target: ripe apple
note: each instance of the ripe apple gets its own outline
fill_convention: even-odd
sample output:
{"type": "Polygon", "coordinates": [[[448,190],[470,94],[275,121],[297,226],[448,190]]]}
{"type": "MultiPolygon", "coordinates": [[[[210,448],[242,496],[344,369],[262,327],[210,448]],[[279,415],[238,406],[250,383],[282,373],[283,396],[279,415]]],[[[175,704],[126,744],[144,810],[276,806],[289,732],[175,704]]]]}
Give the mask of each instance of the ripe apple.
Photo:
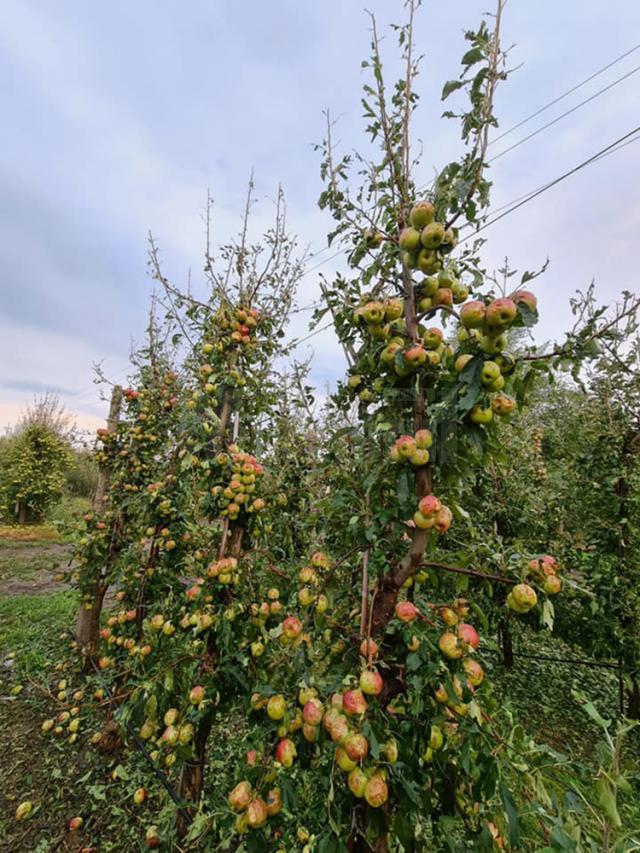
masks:
{"type": "Polygon", "coordinates": [[[314,743],[318,741],[320,734],[320,730],[318,726],[312,725],[305,722],[302,726],[302,733],[305,740],[311,743],[314,743]]]}
{"type": "Polygon", "coordinates": [[[457,636],[451,632],[444,632],[438,640],[438,645],[441,652],[446,658],[453,660],[461,658],[464,653],[464,648],[463,644],[457,636]]]}
{"type": "Polygon", "coordinates": [[[385,317],[385,307],[383,303],[375,301],[370,301],[364,305],[362,315],[368,325],[378,325],[382,323],[385,317]]]}
{"type": "Polygon", "coordinates": [[[459,281],[454,281],[451,287],[451,291],[453,296],[453,300],[455,304],[460,304],[466,301],[469,295],[469,289],[466,285],[459,281]]]}
{"type": "Polygon", "coordinates": [[[324,709],[322,704],[317,698],[310,698],[305,704],[302,711],[302,715],[304,722],[313,726],[318,726],[322,721],[324,713],[324,709]]]}
{"type": "Polygon", "coordinates": [[[463,326],[467,329],[475,329],[482,325],[484,321],[486,312],[486,308],[483,302],[479,300],[473,300],[464,304],[460,310],[460,320],[463,326]]]}
{"type": "Polygon", "coordinates": [[[355,762],[361,762],[367,756],[369,749],[369,744],[367,739],[363,734],[354,732],[348,735],[344,740],[342,745],[348,757],[355,762]]]}
{"type": "Polygon", "coordinates": [[[469,624],[463,622],[458,625],[457,630],[459,636],[464,642],[475,650],[479,647],[480,642],[480,638],[475,628],[469,624]]]}
{"type": "Polygon", "coordinates": [[[526,304],[531,310],[536,311],[537,309],[537,297],[531,292],[524,290],[519,290],[511,294],[511,299],[517,303],[515,304],[521,303],[526,304]]]}
{"type": "Polygon", "coordinates": [[[513,412],[516,407],[516,402],[514,398],[503,393],[499,393],[492,401],[491,405],[494,412],[500,416],[507,416],[513,412]]]}
{"type": "Polygon", "coordinates": [[[435,516],[426,516],[421,513],[418,509],[413,516],[413,521],[416,527],[422,530],[427,530],[433,528],[435,521],[435,516]]]}
{"type": "Polygon", "coordinates": [[[255,829],[263,826],[266,821],[268,816],[267,807],[264,801],[259,797],[254,797],[248,805],[246,813],[246,820],[248,826],[255,829]]]}
{"type": "Polygon", "coordinates": [[[438,610],[438,614],[444,623],[449,627],[453,626],[457,624],[459,620],[458,614],[450,607],[440,607],[438,610]]]}
{"type": "Polygon", "coordinates": [[[196,706],[201,704],[205,697],[205,691],[204,687],[200,685],[195,685],[191,690],[189,696],[189,700],[191,704],[196,706]]]}
{"type": "Polygon", "coordinates": [[[31,813],[32,809],[32,803],[29,801],[24,801],[18,805],[15,814],[15,819],[18,821],[22,821],[28,819],[31,813]]]}
{"type": "Polygon", "coordinates": [[[513,322],[517,314],[517,307],[513,299],[507,297],[496,299],[487,306],[485,320],[487,326],[495,328],[505,328],[513,322]]]}
{"type": "Polygon", "coordinates": [[[364,792],[364,796],[368,804],[374,808],[378,808],[384,804],[388,798],[388,788],[385,780],[380,773],[375,773],[367,782],[364,792]]]}
{"type": "Polygon", "coordinates": [[[290,640],[297,638],[301,634],[303,627],[302,622],[297,617],[289,615],[291,616],[286,617],[282,624],[282,635],[290,640]]]}
{"type": "Polygon", "coordinates": [[[343,695],[343,705],[344,713],[350,716],[356,716],[364,714],[368,708],[368,704],[364,695],[360,689],[352,689],[346,691],[343,695]]]}
{"type": "Polygon", "coordinates": [[[384,755],[389,763],[394,763],[397,761],[399,752],[397,742],[393,737],[382,746],[382,751],[384,755]]]}
{"type": "Polygon", "coordinates": [[[304,686],[299,690],[298,697],[298,701],[300,705],[304,707],[309,701],[316,698],[318,694],[317,689],[310,687],[304,686]]]}
{"type": "Polygon", "coordinates": [[[417,467],[423,466],[429,463],[430,458],[430,454],[427,449],[423,449],[417,448],[411,456],[409,460],[411,464],[417,467]]]}
{"type": "Polygon", "coordinates": [[[414,438],[418,449],[428,449],[432,446],[433,442],[433,437],[431,432],[427,429],[421,429],[416,432],[414,438]]]}
{"type": "Polygon", "coordinates": [[[330,708],[325,714],[323,721],[323,725],[333,741],[340,742],[349,733],[349,724],[346,716],[335,708],[330,708]]]}
{"type": "Polygon", "coordinates": [[[290,768],[292,765],[297,754],[297,751],[294,742],[288,738],[282,738],[277,745],[275,753],[275,759],[286,768],[290,768]]]}
{"type": "Polygon", "coordinates": [[[164,715],[163,720],[166,726],[170,726],[175,724],[179,718],[179,711],[175,708],[169,708],[164,715]]]}
{"type": "Polygon", "coordinates": [[[359,685],[362,692],[368,695],[376,695],[380,694],[384,686],[384,681],[378,671],[374,670],[365,670],[360,674],[359,685]]]}
{"type": "Polygon", "coordinates": [[[395,614],[397,618],[404,622],[409,623],[415,620],[419,614],[418,608],[410,601],[401,601],[396,604],[395,609],[395,614]]]}
{"type": "Polygon", "coordinates": [[[336,762],[341,770],[344,772],[351,772],[357,765],[355,761],[350,758],[345,750],[341,745],[336,748],[335,758],[336,762]]]}
{"type": "Polygon", "coordinates": [[[83,823],[83,818],[79,816],[71,818],[68,824],[68,828],[70,832],[74,832],[80,829],[83,823]]]}
{"type": "Polygon", "coordinates": [[[275,721],[283,719],[285,715],[287,707],[285,698],[280,694],[275,695],[270,697],[267,703],[267,713],[270,718],[275,721]]]}
{"type": "Polygon", "coordinates": [[[454,365],[454,369],[459,373],[463,371],[469,362],[473,358],[473,354],[462,354],[455,359],[454,365]]]}
{"type": "Polygon", "coordinates": [[[417,344],[404,351],[404,357],[405,361],[410,367],[415,369],[426,362],[427,358],[427,354],[423,346],[419,344],[417,344]]]}
{"type": "Polygon", "coordinates": [[[434,307],[442,306],[449,307],[453,306],[453,294],[450,288],[439,288],[433,298],[433,303],[434,307]]]}
{"type": "Polygon", "coordinates": [[[507,345],[507,337],[503,334],[489,334],[485,335],[478,335],[477,340],[481,350],[485,353],[495,355],[503,352],[507,345]]]}
{"type": "Polygon", "coordinates": [[[147,793],[145,787],[140,787],[134,792],[133,797],[134,802],[137,806],[141,804],[147,799],[147,793]]]}
{"type": "Polygon", "coordinates": [[[561,591],[562,585],[560,578],[556,575],[550,575],[545,578],[543,586],[544,592],[548,595],[553,595],[557,594],[561,591]]]}
{"type": "Polygon", "coordinates": [[[281,811],[282,803],[281,793],[279,788],[274,788],[269,790],[266,799],[266,809],[268,817],[274,817],[281,811]]]}
{"type": "Polygon", "coordinates": [[[357,767],[350,771],[347,782],[349,788],[353,795],[359,798],[363,798],[368,781],[367,777],[360,768],[357,767]]]}
{"type": "Polygon", "coordinates": [[[418,508],[422,515],[427,517],[434,516],[442,509],[442,502],[434,495],[429,494],[423,497],[419,503],[418,508]]]}
{"type": "Polygon", "coordinates": [[[429,201],[424,200],[416,203],[412,208],[409,217],[412,226],[417,229],[421,230],[426,226],[433,222],[435,218],[435,206],[429,201]]]}
{"type": "Polygon", "coordinates": [[[463,668],[467,676],[469,683],[474,687],[478,686],[482,683],[484,676],[484,672],[482,666],[476,661],[468,657],[463,663],[463,668]]]}
{"type": "Polygon", "coordinates": [[[417,443],[414,437],[407,435],[403,435],[397,439],[394,446],[396,447],[400,460],[408,460],[414,454],[417,447],[417,443]]]}
{"type": "Polygon", "coordinates": [[[422,248],[419,251],[416,257],[416,263],[419,270],[428,275],[435,273],[440,269],[441,265],[437,251],[432,249],[422,248]]]}
{"type": "Polygon", "coordinates": [[[446,533],[450,528],[453,518],[452,513],[449,507],[443,505],[436,515],[434,523],[434,529],[441,534],[446,533]]]}
{"type": "Polygon", "coordinates": [[[521,583],[514,586],[507,598],[507,605],[513,610],[520,613],[525,613],[532,609],[537,604],[537,596],[535,591],[532,587],[525,583],[521,583]]]}
{"type": "Polygon", "coordinates": [[[373,660],[377,657],[379,650],[378,644],[373,640],[364,638],[361,642],[359,651],[361,656],[367,658],[371,657],[373,660]]]}

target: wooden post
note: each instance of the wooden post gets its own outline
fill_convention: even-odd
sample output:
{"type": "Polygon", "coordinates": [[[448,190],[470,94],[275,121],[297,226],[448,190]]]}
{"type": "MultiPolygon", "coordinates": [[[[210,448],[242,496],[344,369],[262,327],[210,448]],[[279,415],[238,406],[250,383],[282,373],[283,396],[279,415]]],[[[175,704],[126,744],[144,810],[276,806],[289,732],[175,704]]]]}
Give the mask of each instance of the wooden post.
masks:
{"type": "MultiPolygon", "coordinates": [[[[107,566],[97,567],[97,574],[88,601],[83,600],[80,605],[77,617],[75,637],[77,642],[87,656],[91,656],[97,647],[99,636],[101,611],[108,584],[105,582],[107,566]]],[[[109,466],[103,463],[99,468],[98,479],[93,501],[93,508],[96,515],[101,515],[105,512],[108,495],[111,474],[109,466]]],[[[107,429],[111,434],[116,431],[120,416],[122,401],[122,386],[115,385],[112,393],[107,424],[107,429]]],[[[115,532],[115,521],[112,521],[111,537],[113,542],[115,532]]],[[[106,559],[110,559],[109,554],[106,559]]]]}

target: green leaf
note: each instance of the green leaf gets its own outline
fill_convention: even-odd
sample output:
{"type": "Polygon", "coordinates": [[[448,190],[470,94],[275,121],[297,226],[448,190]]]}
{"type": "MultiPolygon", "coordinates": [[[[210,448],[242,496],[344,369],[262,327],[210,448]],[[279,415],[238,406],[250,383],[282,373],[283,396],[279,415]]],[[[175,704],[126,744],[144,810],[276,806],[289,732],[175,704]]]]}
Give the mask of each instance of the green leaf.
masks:
{"type": "Polygon", "coordinates": [[[510,792],[504,783],[500,783],[499,790],[500,795],[508,820],[508,837],[510,846],[516,849],[519,843],[519,820],[518,811],[514,800],[510,792]]]}
{"type": "Polygon", "coordinates": [[[478,47],[471,49],[465,53],[461,60],[461,64],[468,67],[481,61],[484,57],[483,51],[478,47]]]}
{"type": "Polygon", "coordinates": [[[443,88],[441,96],[441,100],[445,100],[447,98],[455,91],[459,89],[465,85],[464,81],[456,80],[450,80],[445,83],[443,88]]]}

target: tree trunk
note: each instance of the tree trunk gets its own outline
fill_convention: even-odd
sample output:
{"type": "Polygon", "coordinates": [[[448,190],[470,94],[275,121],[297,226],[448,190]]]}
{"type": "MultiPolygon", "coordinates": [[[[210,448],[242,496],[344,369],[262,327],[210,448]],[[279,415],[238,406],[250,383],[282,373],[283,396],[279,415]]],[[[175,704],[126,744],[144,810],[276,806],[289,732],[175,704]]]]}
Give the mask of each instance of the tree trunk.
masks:
{"type": "MultiPolygon", "coordinates": [[[[89,660],[97,648],[99,639],[101,610],[108,585],[105,580],[107,569],[107,565],[97,567],[98,575],[89,600],[81,602],[76,621],[76,641],[81,647],[89,660]]],[[[93,501],[94,512],[98,515],[104,514],[110,480],[110,470],[106,465],[102,465],[99,470],[97,483],[93,501]]],[[[111,433],[116,431],[120,415],[122,400],[122,387],[115,384],[112,394],[107,422],[107,430],[111,433]]],[[[111,548],[106,558],[107,562],[111,559],[113,548],[111,548]]],[[[114,529],[112,529],[111,535],[113,547],[114,529]]]]}
{"type": "Polygon", "coordinates": [[[23,501],[19,501],[17,511],[17,520],[19,524],[26,524],[28,517],[28,512],[26,503],[23,501]]]}
{"type": "Polygon", "coordinates": [[[633,720],[640,720],[640,683],[637,674],[633,674],[631,688],[628,692],[627,716],[633,720]]]}

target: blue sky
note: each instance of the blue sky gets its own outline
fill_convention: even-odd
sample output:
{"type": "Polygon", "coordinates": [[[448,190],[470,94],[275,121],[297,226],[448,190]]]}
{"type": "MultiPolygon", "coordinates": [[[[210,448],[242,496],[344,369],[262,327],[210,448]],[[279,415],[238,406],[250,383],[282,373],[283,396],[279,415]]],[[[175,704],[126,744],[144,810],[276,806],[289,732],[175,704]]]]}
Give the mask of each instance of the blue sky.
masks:
{"type": "MultiPolygon", "coordinates": [[[[82,424],[97,424],[105,408],[91,382],[93,361],[102,361],[108,375],[123,377],[131,341],[143,333],[151,286],[146,271],[146,235],[150,228],[160,242],[167,271],[178,284],[185,281],[190,267],[197,283],[203,248],[202,210],[208,186],[216,202],[215,224],[222,237],[233,232],[252,167],[261,204],[256,224],[265,223],[278,182],[285,187],[291,229],[315,250],[324,247],[329,221],[314,207],[321,187],[313,144],[322,138],[325,107],[339,120],[337,135],[345,150],[362,144],[360,112],[361,62],[368,48],[368,24],[363,5],[377,13],[381,29],[402,16],[400,0],[306,2],[232,3],[227,0],[85,3],[78,0],[4,0],[0,48],[0,93],[4,119],[0,145],[0,426],[11,422],[34,393],[54,386],[82,424]]],[[[637,200],[639,142],[601,161],[487,230],[486,261],[496,267],[507,254],[515,267],[532,269],[551,256],[549,272],[539,282],[542,338],[558,336],[569,323],[568,296],[595,277],[602,299],[612,298],[624,288],[636,289],[636,249],[640,218],[637,200]]],[[[497,107],[505,129],[640,41],[640,5],[630,0],[596,3],[511,0],[505,11],[504,44],[512,44],[511,65],[522,65],[500,91],[497,107]]],[[[543,134],[496,161],[494,203],[498,206],[558,175],[640,123],[640,73],[543,134]]],[[[454,4],[424,3],[417,20],[417,46],[426,55],[418,87],[423,97],[414,128],[424,145],[423,178],[460,151],[455,123],[439,121],[441,83],[457,74],[464,26],[475,26],[490,3],[469,0],[454,4]]],[[[321,390],[344,371],[340,351],[329,331],[308,342],[316,354],[313,379],[321,390]]],[[[507,140],[512,142],[640,63],[640,50],[507,140]]],[[[318,295],[316,271],[302,281],[299,300],[304,305],[318,295]]],[[[298,315],[291,334],[304,334],[305,315],[298,315]]],[[[389,34],[385,44],[393,70],[394,38],[389,34]]],[[[325,274],[341,266],[338,258],[325,266],[325,274]]]]}

